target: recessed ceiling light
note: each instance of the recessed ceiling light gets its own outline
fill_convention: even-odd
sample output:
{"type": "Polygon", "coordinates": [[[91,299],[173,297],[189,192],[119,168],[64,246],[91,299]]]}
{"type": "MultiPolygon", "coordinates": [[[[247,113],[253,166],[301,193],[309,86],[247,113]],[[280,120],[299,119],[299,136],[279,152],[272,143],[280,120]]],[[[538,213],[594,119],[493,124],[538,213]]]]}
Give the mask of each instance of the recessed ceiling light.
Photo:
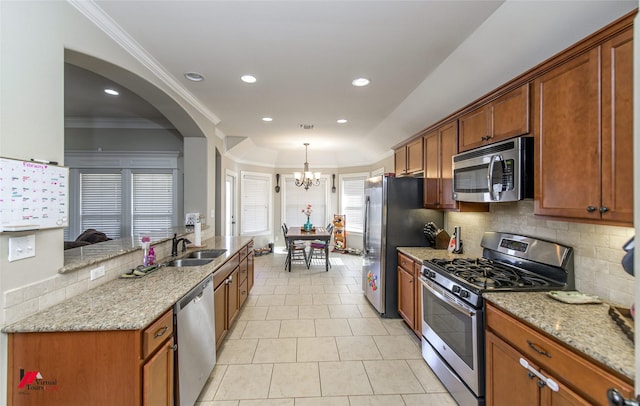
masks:
{"type": "Polygon", "coordinates": [[[366,78],[357,78],[352,81],[352,85],[358,87],[366,86],[370,84],[370,80],[366,78]]]}
{"type": "Polygon", "coordinates": [[[257,80],[255,76],[251,75],[243,75],[242,77],[241,75],[241,80],[246,83],[255,83],[257,80]]]}
{"type": "Polygon", "coordinates": [[[118,96],[119,94],[120,93],[116,90],[112,88],[105,88],[104,91],[107,94],[114,96],[118,96]]]}
{"type": "Polygon", "coordinates": [[[191,81],[198,82],[202,81],[204,80],[204,76],[202,74],[195,72],[188,72],[184,74],[185,78],[191,81]]]}
{"type": "Polygon", "coordinates": [[[337,123],[342,124],[348,123],[346,122],[349,120],[345,119],[339,119],[338,118],[337,123]]]}
{"type": "Polygon", "coordinates": [[[270,122],[274,120],[270,117],[263,117],[262,120],[266,122],[270,122]]]}

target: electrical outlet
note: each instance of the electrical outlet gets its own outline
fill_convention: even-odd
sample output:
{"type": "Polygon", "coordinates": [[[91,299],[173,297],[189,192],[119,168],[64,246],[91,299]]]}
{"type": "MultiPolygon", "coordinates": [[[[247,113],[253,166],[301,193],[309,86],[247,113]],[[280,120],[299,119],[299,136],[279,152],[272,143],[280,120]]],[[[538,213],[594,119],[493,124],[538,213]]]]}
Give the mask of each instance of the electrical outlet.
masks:
{"type": "Polygon", "coordinates": [[[90,280],[92,281],[99,278],[104,277],[106,273],[105,267],[104,266],[100,266],[91,270],[90,275],[90,280]]]}
{"type": "Polygon", "coordinates": [[[9,238],[8,257],[9,262],[15,261],[35,256],[35,235],[29,235],[21,237],[15,237],[9,238]]]}

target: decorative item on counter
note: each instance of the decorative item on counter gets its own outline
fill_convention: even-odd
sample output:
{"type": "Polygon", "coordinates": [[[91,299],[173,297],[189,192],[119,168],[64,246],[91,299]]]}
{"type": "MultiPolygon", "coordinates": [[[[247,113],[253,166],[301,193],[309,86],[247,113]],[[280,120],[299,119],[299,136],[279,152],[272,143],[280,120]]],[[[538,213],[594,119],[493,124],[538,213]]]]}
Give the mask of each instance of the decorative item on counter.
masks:
{"type": "Polygon", "coordinates": [[[313,227],[313,226],[310,222],[310,216],[312,212],[312,206],[311,204],[307,204],[307,205],[303,210],[302,208],[302,213],[306,215],[307,219],[307,220],[303,227],[305,231],[311,231],[313,227]]]}
{"type": "Polygon", "coordinates": [[[633,342],[635,337],[634,326],[634,321],[630,309],[623,308],[609,305],[608,313],[611,317],[622,330],[627,337],[633,342]]]}
{"type": "Polygon", "coordinates": [[[143,255],[143,266],[146,267],[150,265],[149,262],[149,252],[150,242],[151,240],[149,236],[143,236],[141,239],[142,245],[141,243],[144,252],[143,255]]]}
{"type": "Polygon", "coordinates": [[[200,214],[198,213],[187,213],[185,217],[185,226],[188,227],[194,227],[196,222],[196,220],[200,218],[200,214]]]}
{"type": "Polygon", "coordinates": [[[155,252],[154,247],[150,247],[149,249],[148,258],[148,264],[149,266],[154,265],[155,261],[155,252]]]}
{"type": "Polygon", "coordinates": [[[570,304],[598,304],[603,302],[598,296],[585,294],[577,291],[550,291],[546,293],[550,297],[559,301],[570,304]]]}
{"type": "Polygon", "coordinates": [[[202,243],[202,239],[201,226],[200,218],[198,217],[194,225],[194,245],[199,247],[202,243]]]}
{"type": "Polygon", "coordinates": [[[454,229],[454,233],[449,242],[448,251],[452,253],[459,254],[463,253],[463,247],[461,237],[461,229],[458,225],[454,229]]]}

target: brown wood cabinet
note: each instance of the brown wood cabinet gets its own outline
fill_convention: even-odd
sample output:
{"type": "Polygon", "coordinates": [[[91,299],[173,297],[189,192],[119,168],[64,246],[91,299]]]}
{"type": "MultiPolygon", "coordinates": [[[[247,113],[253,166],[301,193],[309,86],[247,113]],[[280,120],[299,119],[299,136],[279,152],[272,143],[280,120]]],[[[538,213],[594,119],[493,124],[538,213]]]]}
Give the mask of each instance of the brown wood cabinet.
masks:
{"type": "Polygon", "coordinates": [[[534,134],[536,138],[535,214],[630,225],[633,221],[633,112],[632,108],[633,76],[633,48],[632,27],[569,60],[534,80],[534,134]]]}
{"type": "Polygon", "coordinates": [[[486,309],[486,322],[487,326],[486,343],[486,399],[488,405],[593,405],[597,404],[606,405],[606,390],[614,387],[627,398],[633,398],[633,384],[629,379],[617,376],[579,353],[565,346],[547,334],[529,326],[519,319],[509,315],[488,303],[486,309]],[[525,360],[532,368],[558,385],[558,391],[552,390],[548,383],[543,384],[541,379],[521,365],[521,359],[525,360]]]}
{"type": "Polygon", "coordinates": [[[18,405],[169,405],[173,404],[173,310],[169,310],[144,330],[61,332],[27,333],[8,334],[8,367],[10,371],[8,381],[8,403],[18,405]],[[20,371],[41,373],[43,382],[35,381],[20,388],[21,375],[20,371]]]}
{"type": "Polygon", "coordinates": [[[220,346],[236,319],[243,304],[244,304],[253,285],[254,271],[254,261],[253,242],[239,250],[239,253],[228,259],[214,274],[214,305],[216,349],[220,346]]]}
{"type": "Polygon", "coordinates": [[[410,175],[422,172],[423,170],[423,142],[422,138],[419,138],[410,142],[406,145],[395,150],[395,173],[398,175],[410,175]]]}
{"type": "Polygon", "coordinates": [[[485,203],[456,202],[453,198],[452,158],[457,152],[458,132],[457,121],[454,120],[424,135],[424,200],[424,208],[465,211],[489,211],[489,205],[485,203]]]}
{"type": "Polygon", "coordinates": [[[453,121],[433,131],[424,136],[424,152],[425,172],[424,203],[426,208],[439,209],[456,209],[456,203],[453,199],[452,190],[452,156],[457,153],[457,121],[453,121]]]}
{"type": "Polygon", "coordinates": [[[461,152],[506,139],[530,133],[530,118],[529,85],[528,83],[514,89],[490,102],[463,115],[459,119],[459,151],[461,152]]]}
{"type": "Polygon", "coordinates": [[[418,337],[421,337],[422,319],[421,313],[422,309],[419,278],[422,264],[413,260],[405,254],[398,252],[398,265],[397,269],[398,275],[398,310],[402,318],[418,337]]]}

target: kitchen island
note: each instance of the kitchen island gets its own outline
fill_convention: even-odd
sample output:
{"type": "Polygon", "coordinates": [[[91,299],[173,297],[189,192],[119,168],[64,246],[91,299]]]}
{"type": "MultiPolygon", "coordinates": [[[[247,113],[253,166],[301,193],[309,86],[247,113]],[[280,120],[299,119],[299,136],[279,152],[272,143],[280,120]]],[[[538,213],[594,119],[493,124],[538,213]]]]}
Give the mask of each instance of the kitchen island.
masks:
{"type": "MultiPolygon", "coordinates": [[[[220,285],[229,286],[225,282],[233,272],[236,294],[232,300],[236,310],[242,303],[239,297],[243,285],[247,295],[253,280],[252,263],[252,237],[213,237],[202,241],[207,249],[222,249],[227,251],[206,265],[185,267],[162,267],[139,278],[113,280],[5,327],[2,331],[9,335],[8,362],[8,405],[50,404],[95,404],[150,405],[173,404],[174,321],[173,305],[211,273],[220,285]]],[[[171,258],[162,258],[159,263],[171,258]]]]}

